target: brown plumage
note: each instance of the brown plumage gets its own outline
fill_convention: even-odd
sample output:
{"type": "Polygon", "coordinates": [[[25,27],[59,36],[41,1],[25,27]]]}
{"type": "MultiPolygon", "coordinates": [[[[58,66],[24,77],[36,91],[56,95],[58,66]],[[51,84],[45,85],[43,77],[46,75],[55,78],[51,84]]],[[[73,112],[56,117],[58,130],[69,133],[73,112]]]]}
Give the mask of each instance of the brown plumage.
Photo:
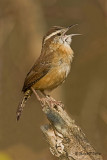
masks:
{"type": "Polygon", "coordinates": [[[53,26],[44,37],[43,39],[42,46],[41,54],[37,61],[36,62],[27,75],[25,79],[24,85],[22,91],[24,92],[24,96],[21,102],[18,107],[17,112],[17,120],[19,120],[21,113],[22,112],[24,107],[27,100],[31,95],[32,94],[32,90],[31,87],[32,87],[36,90],[40,90],[43,94],[45,90],[52,90],[60,85],[66,78],[70,70],[71,63],[73,55],[73,52],[70,46],[72,38],[72,36],[77,35],[77,34],[66,35],[66,33],[71,27],[71,26],[66,28],[57,26],[53,26]]]}

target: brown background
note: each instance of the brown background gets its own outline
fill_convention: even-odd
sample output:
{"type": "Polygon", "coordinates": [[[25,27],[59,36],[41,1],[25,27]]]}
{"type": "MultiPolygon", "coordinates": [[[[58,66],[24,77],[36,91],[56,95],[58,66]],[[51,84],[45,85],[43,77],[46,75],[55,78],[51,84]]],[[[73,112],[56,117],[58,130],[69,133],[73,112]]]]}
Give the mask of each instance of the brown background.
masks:
{"type": "Polygon", "coordinates": [[[0,0],[0,160],[46,160],[55,159],[48,150],[48,146],[44,139],[39,126],[46,122],[46,118],[42,112],[39,104],[33,95],[27,104],[22,117],[18,124],[16,121],[16,109],[21,98],[21,89],[26,75],[30,68],[34,63],[36,59],[40,54],[42,37],[50,27],[54,25],[66,26],[77,23],[80,24],[72,29],[72,33],[82,33],[83,36],[73,38],[72,47],[75,53],[75,55],[70,74],[68,78],[64,84],[53,92],[51,93],[55,98],[64,102],[67,110],[81,127],[91,143],[98,152],[102,154],[105,160],[107,159],[107,0],[39,0],[0,0]]]}

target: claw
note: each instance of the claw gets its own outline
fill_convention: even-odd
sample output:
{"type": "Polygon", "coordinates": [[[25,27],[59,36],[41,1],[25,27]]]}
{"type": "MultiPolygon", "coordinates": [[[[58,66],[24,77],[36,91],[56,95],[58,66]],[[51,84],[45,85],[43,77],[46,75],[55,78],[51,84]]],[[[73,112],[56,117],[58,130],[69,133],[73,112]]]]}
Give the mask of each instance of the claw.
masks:
{"type": "Polygon", "coordinates": [[[58,106],[58,105],[62,107],[63,109],[64,106],[61,101],[57,101],[52,97],[47,95],[46,98],[45,98],[47,103],[52,107],[58,106]]]}

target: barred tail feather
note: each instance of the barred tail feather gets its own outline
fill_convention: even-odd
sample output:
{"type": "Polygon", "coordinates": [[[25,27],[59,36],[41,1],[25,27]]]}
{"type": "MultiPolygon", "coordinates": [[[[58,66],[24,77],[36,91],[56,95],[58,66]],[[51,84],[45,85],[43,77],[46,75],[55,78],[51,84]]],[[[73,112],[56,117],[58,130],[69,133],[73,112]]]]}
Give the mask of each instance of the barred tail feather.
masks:
{"type": "Polygon", "coordinates": [[[16,115],[17,119],[17,122],[19,120],[22,113],[27,100],[29,99],[32,93],[32,91],[31,90],[27,90],[24,94],[24,96],[22,100],[19,104],[18,108],[17,109],[16,115]]]}

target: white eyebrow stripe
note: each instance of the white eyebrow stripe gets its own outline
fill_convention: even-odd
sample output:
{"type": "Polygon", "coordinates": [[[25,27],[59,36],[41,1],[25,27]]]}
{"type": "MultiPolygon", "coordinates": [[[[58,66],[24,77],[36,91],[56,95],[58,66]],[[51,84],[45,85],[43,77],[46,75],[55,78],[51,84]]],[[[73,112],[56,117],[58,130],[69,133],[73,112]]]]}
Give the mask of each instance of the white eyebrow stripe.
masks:
{"type": "Polygon", "coordinates": [[[56,31],[51,34],[45,38],[44,42],[50,38],[51,37],[55,35],[56,35],[56,34],[61,32],[61,30],[57,30],[59,31],[56,31]]]}

